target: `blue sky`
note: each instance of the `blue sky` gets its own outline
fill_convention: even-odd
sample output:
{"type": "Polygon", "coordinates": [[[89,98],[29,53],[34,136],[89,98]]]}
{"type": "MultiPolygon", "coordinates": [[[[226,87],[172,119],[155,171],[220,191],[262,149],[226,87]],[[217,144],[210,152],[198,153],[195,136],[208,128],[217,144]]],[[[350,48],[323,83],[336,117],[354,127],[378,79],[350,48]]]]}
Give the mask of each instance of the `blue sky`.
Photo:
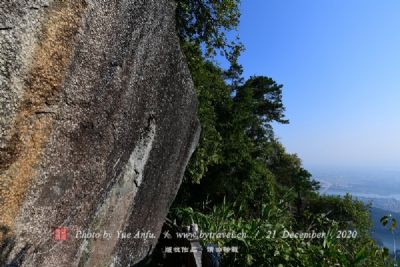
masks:
{"type": "Polygon", "coordinates": [[[275,125],[276,133],[289,152],[298,154],[306,167],[355,167],[400,168],[400,1],[396,0],[375,1],[369,0],[303,0],[299,1],[279,0],[243,0],[241,6],[242,15],[239,34],[246,48],[239,61],[244,66],[244,76],[257,75],[265,75],[284,85],[284,99],[289,125],[275,125]]]}

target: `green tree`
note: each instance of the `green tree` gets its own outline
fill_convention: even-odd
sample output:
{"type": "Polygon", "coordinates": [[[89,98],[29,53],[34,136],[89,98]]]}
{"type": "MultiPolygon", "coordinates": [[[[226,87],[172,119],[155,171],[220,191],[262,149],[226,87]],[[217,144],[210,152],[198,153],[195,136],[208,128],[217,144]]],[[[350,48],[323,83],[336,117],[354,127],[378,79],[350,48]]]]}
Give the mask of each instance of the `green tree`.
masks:
{"type": "Polygon", "coordinates": [[[240,0],[177,0],[176,18],[177,24],[177,30],[180,37],[183,42],[190,43],[197,46],[204,45],[207,56],[215,55],[219,51],[231,62],[235,62],[242,49],[242,46],[237,39],[231,42],[227,36],[227,32],[235,30],[238,25],[240,17],[239,4],[240,0]]]}
{"type": "Polygon", "coordinates": [[[198,113],[202,129],[199,145],[193,155],[186,170],[184,180],[170,215],[180,223],[187,224],[197,222],[203,231],[246,231],[251,237],[266,236],[274,229],[279,233],[274,239],[259,238],[224,240],[206,240],[221,245],[241,245],[240,255],[226,255],[223,259],[223,266],[313,266],[317,263],[321,266],[383,266],[388,262],[387,253],[376,246],[369,236],[371,222],[368,215],[368,207],[348,196],[343,198],[320,196],[317,192],[319,185],[302,165],[300,158],[295,154],[288,154],[284,147],[275,137],[272,125],[274,122],[286,124],[285,109],[282,98],[282,86],[269,77],[254,76],[245,81],[242,76],[242,68],[237,60],[243,48],[238,39],[230,40],[228,32],[236,29],[240,18],[239,0],[177,0],[176,21],[182,49],[185,54],[199,100],[198,113]],[[295,239],[284,239],[279,235],[284,229],[292,231],[317,231],[328,232],[324,239],[302,241],[295,239]],[[212,58],[219,52],[229,60],[231,66],[225,70],[219,67],[212,58]],[[336,239],[337,230],[357,230],[357,239],[336,239]]]}

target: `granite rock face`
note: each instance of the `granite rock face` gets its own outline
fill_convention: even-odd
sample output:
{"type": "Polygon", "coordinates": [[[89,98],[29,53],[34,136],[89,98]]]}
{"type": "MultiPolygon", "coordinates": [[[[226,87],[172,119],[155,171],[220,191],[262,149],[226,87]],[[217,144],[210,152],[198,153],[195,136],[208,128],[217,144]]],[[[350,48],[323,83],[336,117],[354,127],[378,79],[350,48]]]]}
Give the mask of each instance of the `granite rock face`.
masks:
{"type": "Polygon", "coordinates": [[[200,129],[196,115],[197,102],[189,72],[180,49],[174,26],[174,0],[58,0],[6,0],[0,2],[0,266],[132,266],[145,257],[155,246],[165,217],[180,185],[185,167],[196,145],[200,129]]]}

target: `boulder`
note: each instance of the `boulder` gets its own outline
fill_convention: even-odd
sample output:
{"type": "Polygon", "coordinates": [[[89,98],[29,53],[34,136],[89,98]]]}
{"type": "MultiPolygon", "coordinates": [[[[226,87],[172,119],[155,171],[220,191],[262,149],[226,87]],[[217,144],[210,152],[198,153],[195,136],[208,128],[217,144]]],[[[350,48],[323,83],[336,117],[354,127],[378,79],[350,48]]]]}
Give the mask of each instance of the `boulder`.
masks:
{"type": "Polygon", "coordinates": [[[171,0],[57,0],[8,0],[0,2],[0,266],[132,266],[149,254],[155,246],[167,213],[180,185],[186,165],[197,144],[200,128],[196,115],[197,101],[190,74],[181,51],[175,27],[175,3],[171,0]]]}

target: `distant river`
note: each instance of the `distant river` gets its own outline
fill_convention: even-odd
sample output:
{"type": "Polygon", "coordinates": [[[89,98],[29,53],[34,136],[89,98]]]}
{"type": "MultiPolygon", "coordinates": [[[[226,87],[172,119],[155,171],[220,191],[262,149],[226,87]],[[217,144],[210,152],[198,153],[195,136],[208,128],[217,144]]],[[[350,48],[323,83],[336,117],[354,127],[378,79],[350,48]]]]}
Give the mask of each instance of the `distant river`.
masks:
{"type": "Polygon", "coordinates": [[[358,197],[375,199],[377,198],[379,199],[384,198],[391,199],[395,199],[400,201],[400,194],[395,194],[383,195],[370,193],[350,192],[342,190],[330,189],[328,189],[322,192],[321,190],[321,192],[322,194],[327,195],[338,195],[343,196],[347,193],[351,194],[353,196],[358,197]]]}

